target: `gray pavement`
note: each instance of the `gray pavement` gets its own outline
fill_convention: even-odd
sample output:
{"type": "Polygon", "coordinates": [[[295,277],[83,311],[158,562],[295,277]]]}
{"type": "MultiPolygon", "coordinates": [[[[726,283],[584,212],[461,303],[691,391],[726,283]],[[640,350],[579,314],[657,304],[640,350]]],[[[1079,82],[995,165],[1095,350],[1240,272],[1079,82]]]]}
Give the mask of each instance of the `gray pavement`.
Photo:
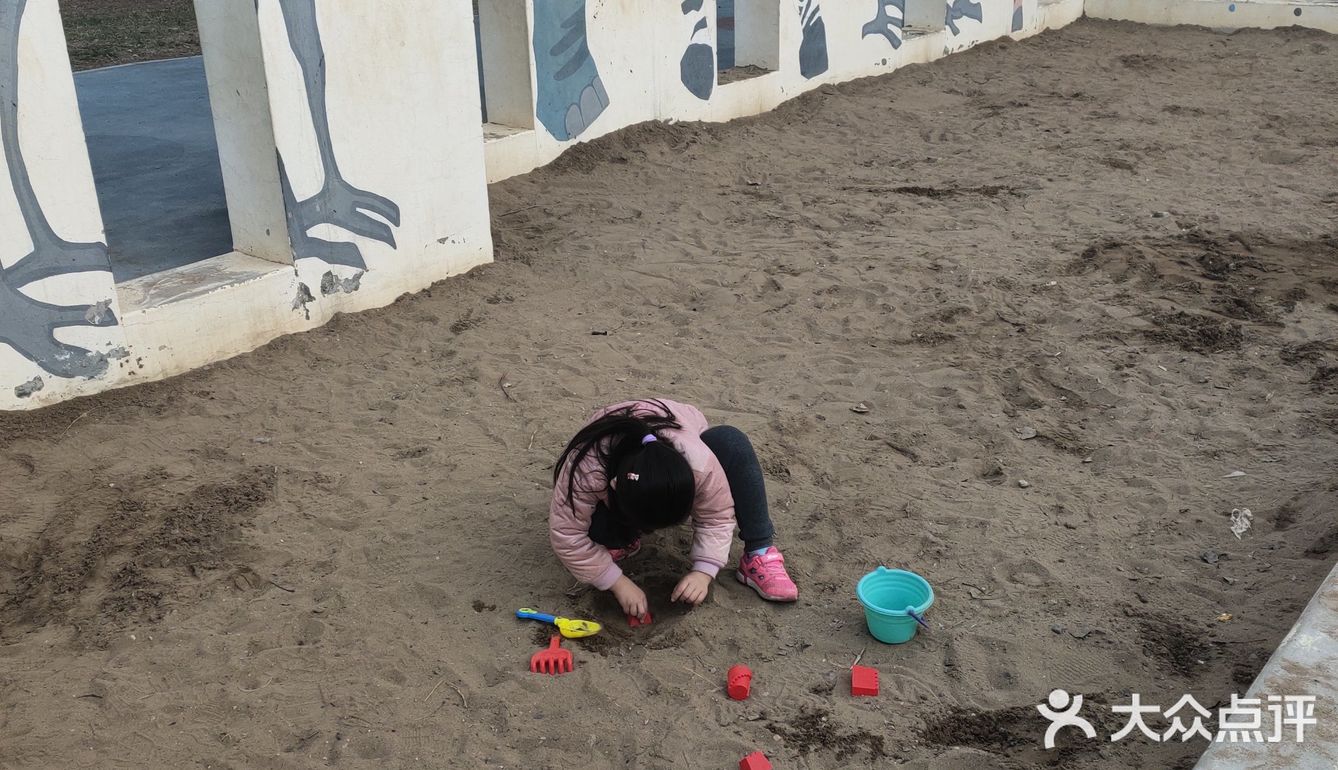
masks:
{"type": "Polygon", "coordinates": [[[75,80],[116,281],[120,282],[227,253],[233,247],[202,58],[194,57],[76,73],[75,80]]]}

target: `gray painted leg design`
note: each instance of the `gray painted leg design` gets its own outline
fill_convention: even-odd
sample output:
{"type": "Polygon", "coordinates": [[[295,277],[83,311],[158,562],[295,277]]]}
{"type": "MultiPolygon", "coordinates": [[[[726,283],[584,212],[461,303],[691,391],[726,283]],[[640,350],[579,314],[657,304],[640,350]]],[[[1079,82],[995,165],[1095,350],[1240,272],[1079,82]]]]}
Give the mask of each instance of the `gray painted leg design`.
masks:
{"type": "Polygon", "coordinates": [[[825,29],[818,0],[799,0],[799,10],[802,21],[802,37],[799,51],[800,73],[806,79],[811,79],[825,73],[828,68],[828,56],[825,29]]]}
{"type": "Polygon", "coordinates": [[[680,75],[682,84],[695,96],[703,100],[709,99],[714,88],[716,77],[716,57],[709,35],[708,21],[702,12],[703,0],[683,0],[681,8],[684,15],[696,19],[688,46],[685,51],[680,64],[680,75]]]}
{"type": "Polygon", "coordinates": [[[947,4],[946,25],[954,36],[961,33],[955,21],[963,18],[972,19],[978,22],[983,20],[981,4],[975,0],[952,0],[947,4]]]}
{"type": "Polygon", "coordinates": [[[18,125],[18,49],[21,21],[28,0],[0,0],[0,129],[0,141],[19,209],[32,243],[32,251],[7,268],[0,268],[0,339],[50,374],[61,377],[96,377],[108,369],[105,356],[56,340],[55,329],[77,326],[111,327],[118,322],[105,301],[96,305],[59,306],[33,300],[19,289],[42,279],[66,274],[95,271],[110,271],[106,246],[100,243],[75,243],[62,239],[53,229],[35,194],[21,148],[18,125]]]}
{"type": "Polygon", "coordinates": [[[1024,17],[1023,4],[1022,0],[1014,0],[1013,9],[1013,14],[1011,22],[1011,32],[1022,31],[1024,24],[1024,17]]]}
{"type": "Polygon", "coordinates": [[[554,138],[563,141],[575,139],[609,106],[609,98],[588,46],[586,23],[586,0],[541,0],[534,4],[533,45],[538,86],[536,116],[554,138]]]}
{"type": "Polygon", "coordinates": [[[894,49],[898,49],[902,43],[902,33],[904,21],[904,0],[876,0],[879,7],[874,18],[862,27],[862,37],[868,37],[872,35],[881,35],[891,44],[894,49]]]}
{"type": "Polygon", "coordinates": [[[353,243],[324,241],[308,234],[313,227],[324,224],[334,225],[353,234],[384,243],[394,249],[397,245],[392,228],[400,225],[400,210],[397,204],[383,196],[354,187],[341,174],[334,151],[327,110],[325,56],[319,30],[314,0],[279,0],[291,46],[301,69],[324,176],[323,187],[316,195],[304,201],[296,201],[287,175],[280,160],[290,237],[297,258],[316,258],[334,264],[365,268],[365,262],[359,248],[353,243]]]}

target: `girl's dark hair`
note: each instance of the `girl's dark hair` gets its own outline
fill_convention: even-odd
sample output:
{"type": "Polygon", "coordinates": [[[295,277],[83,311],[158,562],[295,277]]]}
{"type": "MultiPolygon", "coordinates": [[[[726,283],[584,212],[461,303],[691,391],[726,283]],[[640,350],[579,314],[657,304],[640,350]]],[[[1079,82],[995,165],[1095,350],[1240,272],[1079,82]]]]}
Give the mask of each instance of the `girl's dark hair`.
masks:
{"type": "Polygon", "coordinates": [[[559,481],[563,467],[571,468],[565,493],[569,507],[573,506],[579,467],[593,452],[603,469],[609,494],[609,509],[630,540],[642,533],[679,524],[688,519],[695,493],[695,479],[689,463],[670,443],[659,436],[660,431],[682,428],[670,410],[662,401],[654,400],[638,405],[653,404],[659,413],[635,414],[631,407],[606,414],[582,428],[565,447],[554,468],[554,485],[559,481]],[[655,441],[646,441],[646,436],[657,436],[655,441]]]}

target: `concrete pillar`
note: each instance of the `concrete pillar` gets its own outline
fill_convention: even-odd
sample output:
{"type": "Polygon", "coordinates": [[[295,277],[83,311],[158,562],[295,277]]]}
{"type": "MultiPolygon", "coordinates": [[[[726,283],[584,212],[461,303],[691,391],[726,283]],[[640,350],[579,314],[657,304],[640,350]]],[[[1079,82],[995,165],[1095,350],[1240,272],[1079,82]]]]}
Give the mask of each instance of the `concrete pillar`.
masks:
{"type": "Polygon", "coordinates": [[[769,70],[777,70],[781,67],[780,46],[780,13],[782,1],[789,11],[793,3],[789,0],[735,0],[735,66],[754,66],[769,70]]]}
{"type": "Polygon", "coordinates": [[[292,263],[269,101],[264,62],[262,58],[256,0],[195,0],[195,5],[235,251],[282,264],[292,263]]]}
{"type": "Polygon", "coordinates": [[[530,49],[530,24],[527,0],[479,0],[479,22],[481,37],[481,63],[488,118],[489,122],[520,128],[532,128],[534,124],[534,104],[530,49]]]}
{"type": "MultiPolygon", "coordinates": [[[[281,197],[288,243],[303,288],[295,299],[295,312],[321,315],[379,305],[492,258],[471,0],[402,0],[392,3],[339,0],[223,0],[240,6],[253,3],[270,130],[253,136],[239,154],[248,161],[270,154],[277,168],[262,176],[265,226],[273,228],[274,196],[281,197]]],[[[264,127],[263,108],[246,99],[254,124],[264,127]]],[[[249,42],[250,25],[236,24],[244,42],[249,42]]]]}
{"type": "Polygon", "coordinates": [[[0,4],[0,409],[24,408],[106,388],[104,380],[121,375],[116,357],[124,342],[101,219],[57,3],[53,0],[3,0],[0,4]]]}

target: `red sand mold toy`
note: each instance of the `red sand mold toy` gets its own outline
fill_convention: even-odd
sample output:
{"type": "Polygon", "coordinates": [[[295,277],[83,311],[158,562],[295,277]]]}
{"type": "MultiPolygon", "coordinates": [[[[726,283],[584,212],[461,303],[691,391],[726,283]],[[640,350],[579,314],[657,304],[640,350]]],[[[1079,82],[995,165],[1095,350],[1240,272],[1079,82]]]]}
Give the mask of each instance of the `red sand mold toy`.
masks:
{"type": "Polygon", "coordinates": [[[626,616],[630,627],[637,628],[651,625],[653,621],[651,614],[648,612],[640,617],[629,615],[626,616]]]}
{"type": "Polygon", "coordinates": [[[727,692],[730,698],[737,700],[744,700],[749,697],[752,677],[752,672],[746,665],[738,664],[730,668],[727,673],[727,692]]]}
{"type": "Polygon", "coordinates": [[[761,751],[751,753],[739,761],[739,770],[772,770],[773,766],[761,751]]]}
{"type": "Polygon", "coordinates": [[[875,696],[879,693],[878,670],[869,667],[854,665],[851,669],[851,696],[875,696]]]}

